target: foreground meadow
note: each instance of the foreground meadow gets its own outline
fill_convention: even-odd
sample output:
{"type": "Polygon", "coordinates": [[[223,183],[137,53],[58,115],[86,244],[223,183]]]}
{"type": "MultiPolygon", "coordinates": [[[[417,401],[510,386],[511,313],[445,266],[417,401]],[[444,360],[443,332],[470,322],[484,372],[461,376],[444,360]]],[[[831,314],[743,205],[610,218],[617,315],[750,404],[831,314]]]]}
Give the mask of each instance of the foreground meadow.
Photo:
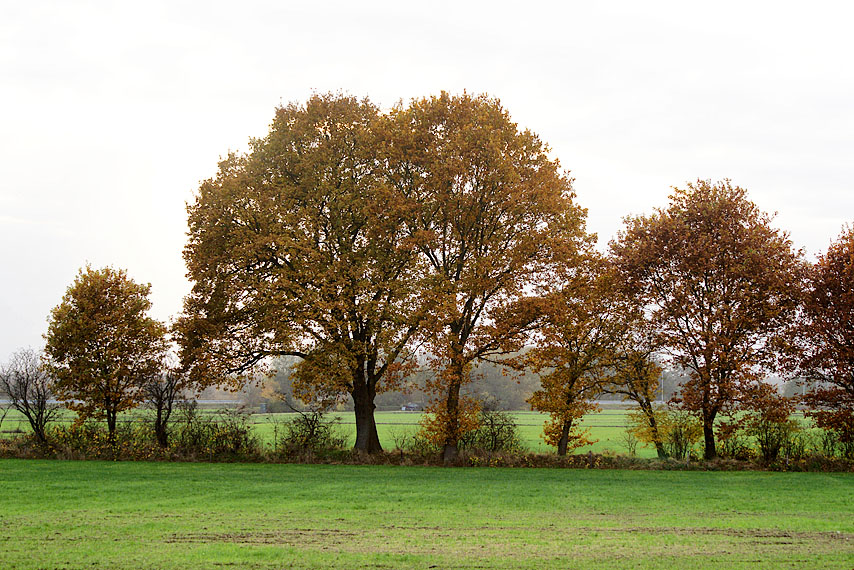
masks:
{"type": "Polygon", "coordinates": [[[203,568],[226,566],[245,568],[591,568],[851,568],[854,563],[854,476],[847,474],[742,472],[651,472],[584,470],[448,468],[320,465],[85,462],[1,460],[0,465],[0,554],[3,568],[203,568]]]}

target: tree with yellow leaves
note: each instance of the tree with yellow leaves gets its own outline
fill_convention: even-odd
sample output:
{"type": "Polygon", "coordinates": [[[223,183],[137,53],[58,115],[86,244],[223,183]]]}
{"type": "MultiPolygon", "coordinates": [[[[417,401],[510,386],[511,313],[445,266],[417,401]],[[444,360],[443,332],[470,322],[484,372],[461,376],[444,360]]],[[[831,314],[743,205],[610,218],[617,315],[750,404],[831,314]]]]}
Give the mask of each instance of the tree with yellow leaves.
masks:
{"type": "Polygon", "coordinates": [[[425,337],[435,357],[433,379],[428,386],[435,396],[428,410],[432,415],[426,427],[434,440],[442,446],[445,461],[454,460],[461,435],[476,425],[477,403],[461,394],[461,388],[469,382],[472,363],[520,349],[542,318],[545,294],[557,288],[562,268],[576,263],[578,252],[591,242],[584,225],[586,212],[575,203],[570,179],[548,155],[548,149],[532,132],[519,129],[498,101],[485,96],[443,94],[418,100],[391,113],[395,136],[388,151],[390,181],[412,206],[405,220],[408,233],[427,266],[426,295],[430,300],[432,330],[425,337]]]}
{"type": "Polygon", "coordinates": [[[144,385],[159,373],[161,360],[166,349],[164,325],[147,315],[151,305],[149,299],[150,285],[137,284],[122,270],[107,268],[97,270],[88,266],[80,271],[59,305],[52,310],[46,341],[45,353],[49,359],[47,366],[56,379],[54,389],[57,399],[66,402],[67,407],[78,412],[81,420],[91,417],[106,420],[110,439],[115,437],[117,416],[120,412],[134,408],[145,399],[144,385]]]}
{"type": "Polygon", "coordinates": [[[624,328],[619,302],[613,294],[612,274],[608,272],[605,259],[590,250],[587,254],[585,262],[565,274],[562,289],[550,297],[545,324],[540,331],[538,343],[517,360],[540,374],[542,387],[533,393],[529,401],[533,409],[549,414],[550,418],[545,425],[544,436],[546,442],[557,447],[558,455],[564,455],[573,449],[590,443],[585,432],[579,430],[578,422],[587,413],[598,410],[598,406],[591,401],[604,390],[614,353],[624,328]]]}
{"type": "Polygon", "coordinates": [[[189,205],[189,240],[184,253],[193,287],[185,302],[185,314],[176,324],[183,362],[194,380],[224,382],[263,363],[266,358],[287,355],[300,357],[291,374],[303,398],[313,402],[352,397],[356,419],[356,449],[370,453],[381,451],[374,416],[374,395],[395,386],[410,355],[409,346],[422,321],[424,301],[416,237],[403,222],[412,204],[386,181],[383,146],[390,137],[375,105],[345,95],[314,95],[305,105],[291,104],[277,110],[268,136],[252,141],[249,154],[228,156],[220,165],[218,175],[202,184],[194,202],[189,205]]]}

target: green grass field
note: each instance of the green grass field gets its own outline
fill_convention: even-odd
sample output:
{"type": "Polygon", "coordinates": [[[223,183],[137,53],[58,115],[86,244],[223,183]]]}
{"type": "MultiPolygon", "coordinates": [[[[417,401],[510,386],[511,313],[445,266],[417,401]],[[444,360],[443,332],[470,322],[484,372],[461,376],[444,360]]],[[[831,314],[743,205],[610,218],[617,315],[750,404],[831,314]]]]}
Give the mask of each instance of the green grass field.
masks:
{"type": "Polygon", "coordinates": [[[739,472],[686,472],[313,465],[91,462],[1,460],[0,465],[0,565],[4,568],[579,568],[852,568],[854,564],[854,477],[850,474],[739,472]]]}

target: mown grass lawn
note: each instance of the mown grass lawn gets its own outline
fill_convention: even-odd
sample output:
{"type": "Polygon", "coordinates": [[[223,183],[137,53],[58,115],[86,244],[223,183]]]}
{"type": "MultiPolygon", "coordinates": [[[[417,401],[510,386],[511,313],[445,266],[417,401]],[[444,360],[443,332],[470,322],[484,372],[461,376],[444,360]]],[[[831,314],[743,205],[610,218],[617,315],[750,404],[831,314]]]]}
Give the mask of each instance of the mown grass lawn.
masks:
{"type": "Polygon", "coordinates": [[[854,477],[850,474],[734,472],[680,472],[315,465],[88,462],[0,460],[0,568],[324,568],[834,568],[854,567],[854,477]]]}

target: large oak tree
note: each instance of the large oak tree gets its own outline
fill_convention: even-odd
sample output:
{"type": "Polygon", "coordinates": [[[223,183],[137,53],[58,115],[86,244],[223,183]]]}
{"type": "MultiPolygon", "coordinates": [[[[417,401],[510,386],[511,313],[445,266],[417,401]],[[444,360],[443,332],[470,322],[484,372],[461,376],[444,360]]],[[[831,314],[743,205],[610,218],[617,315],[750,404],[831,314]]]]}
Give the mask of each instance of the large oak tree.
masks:
{"type": "Polygon", "coordinates": [[[325,400],[350,395],[354,404],[357,430],[355,448],[368,452],[381,451],[374,418],[376,392],[394,385],[395,371],[407,357],[407,346],[420,325],[422,300],[419,280],[417,242],[403,222],[409,205],[386,181],[385,161],[379,150],[389,136],[374,104],[347,96],[315,95],[304,105],[291,104],[277,110],[268,136],[253,141],[246,155],[232,155],[222,162],[216,177],[202,184],[194,202],[188,206],[190,231],[185,258],[194,287],[185,302],[185,315],[177,323],[184,364],[194,378],[220,378],[248,371],[269,356],[300,356],[292,375],[305,400],[325,400]]]}
{"type": "Polygon", "coordinates": [[[415,206],[406,221],[408,232],[429,268],[429,294],[432,312],[431,351],[437,356],[436,374],[430,386],[435,395],[429,429],[443,447],[446,461],[456,457],[459,437],[475,423],[477,404],[461,395],[461,389],[469,380],[472,363],[520,348],[542,311],[542,294],[556,287],[561,267],[574,263],[580,247],[589,241],[584,224],[586,212],[575,204],[571,181],[535,134],[517,127],[499,101],[483,96],[443,94],[415,101],[393,113],[395,137],[389,147],[389,175],[397,190],[415,206]]]}
{"type": "Polygon", "coordinates": [[[706,459],[716,457],[714,426],[716,416],[736,403],[748,386],[757,381],[762,366],[768,364],[783,343],[784,332],[796,313],[803,271],[802,261],[785,233],[771,226],[771,216],[760,211],[741,188],[734,186],[727,180],[715,183],[700,180],[672,193],[669,206],[650,215],[626,218],[625,228],[611,244],[613,257],[628,291],[645,305],[658,332],[658,342],[679,365],[690,371],[690,380],[683,385],[682,405],[702,418],[706,459]]]}

